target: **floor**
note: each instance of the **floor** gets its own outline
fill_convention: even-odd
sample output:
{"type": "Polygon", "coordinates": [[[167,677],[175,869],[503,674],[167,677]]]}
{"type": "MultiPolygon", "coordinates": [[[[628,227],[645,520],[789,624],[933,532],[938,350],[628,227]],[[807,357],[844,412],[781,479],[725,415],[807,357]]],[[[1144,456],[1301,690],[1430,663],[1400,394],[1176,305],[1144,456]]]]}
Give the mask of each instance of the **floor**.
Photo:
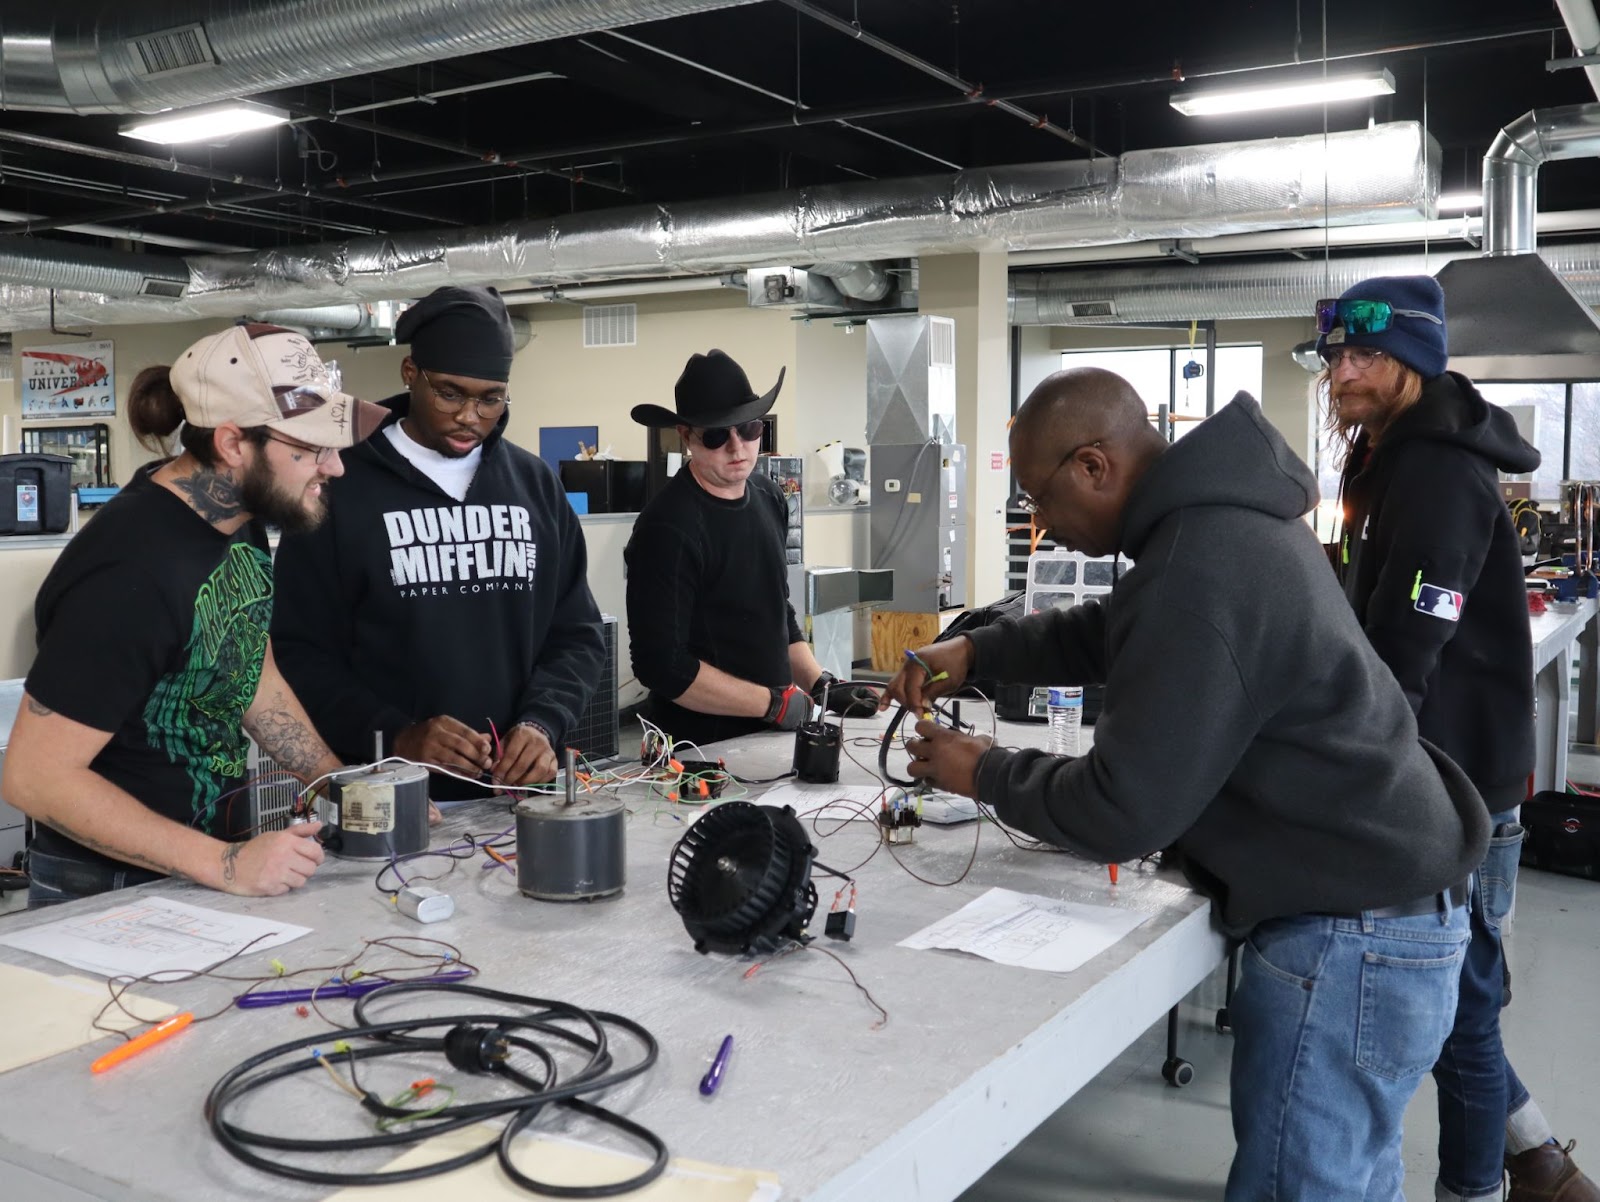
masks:
{"type": "MultiPolygon", "coordinates": [[[[1165,1055],[1165,1024],[1158,1024],[964,1194],[959,1202],[1158,1202],[1220,1198],[1232,1151],[1227,1082],[1231,1040],[1213,1029],[1214,1013],[1223,996],[1220,975],[1203,984],[1182,1008],[1181,1054],[1195,1066],[1195,1080],[1183,1090],[1167,1086],[1159,1074],[1165,1055]]],[[[1528,871],[1521,875],[1509,946],[1514,975],[1514,1000],[1504,1014],[1503,1029],[1511,1060],[1563,1140],[1577,1138],[1576,1160],[1600,1179],[1600,1025],[1600,883],[1528,871]]],[[[1405,1144],[1408,1200],[1431,1202],[1437,1132],[1432,1081],[1426,1080],[1408,1111],[1405,1144]]]]}

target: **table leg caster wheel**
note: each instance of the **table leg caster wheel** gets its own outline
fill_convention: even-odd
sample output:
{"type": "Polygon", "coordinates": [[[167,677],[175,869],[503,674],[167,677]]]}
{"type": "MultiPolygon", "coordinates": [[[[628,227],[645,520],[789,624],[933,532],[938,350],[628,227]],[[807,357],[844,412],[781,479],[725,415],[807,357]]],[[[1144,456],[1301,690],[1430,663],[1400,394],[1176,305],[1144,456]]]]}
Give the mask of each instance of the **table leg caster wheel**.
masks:
{"type": "Polygon", "coordinates": [[[1217,1010],[1215,1018],[1215,1027],[1218,1033],[1226,1034],[1231,1031],[1231,1023],[1229,1010],[1226,1006],[1217,1010]]]}
{"type": "Polygon", "coordinates": [[[1193,1066],[1185,1060],[1177,1058],[1165,1060],[1161,1069],[1162,1075],[1168,1084],[1176,1088],[1184,1087],[1192,1081],[1194,1074],[1193,1066]]]}

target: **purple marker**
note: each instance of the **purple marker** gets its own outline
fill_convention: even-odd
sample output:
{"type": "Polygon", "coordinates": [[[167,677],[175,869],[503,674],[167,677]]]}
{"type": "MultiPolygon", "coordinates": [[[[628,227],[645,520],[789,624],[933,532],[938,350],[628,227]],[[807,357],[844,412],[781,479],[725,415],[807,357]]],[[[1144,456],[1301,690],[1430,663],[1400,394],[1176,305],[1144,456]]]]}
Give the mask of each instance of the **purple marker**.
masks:
{"type": "Polygon", "coordinates": [[[714,1094],[718,1087],[730,1056],[734,1037],[730,1034],[723,1039],[709,1069],[699,1084],[699,1091],[703,1096],[710,1097],[714,1094]]]}

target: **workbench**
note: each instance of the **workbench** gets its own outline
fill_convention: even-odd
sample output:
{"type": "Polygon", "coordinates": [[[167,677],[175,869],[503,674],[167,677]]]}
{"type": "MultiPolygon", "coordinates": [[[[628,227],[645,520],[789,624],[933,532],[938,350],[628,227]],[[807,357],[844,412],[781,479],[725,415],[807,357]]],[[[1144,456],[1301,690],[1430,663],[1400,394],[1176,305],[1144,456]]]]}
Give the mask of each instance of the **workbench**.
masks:
{"type": "MultiPolygon", "coordinates": [[[[509,871],[464,862],[437,885],[456,900],[452,919],[424,927],[400,915],[373,886],[374,864],[330,860],[305,888],[276,899],[236,898],[178,882],[146,886],[146,891],[221,910],[264,916],[311,927],[311,935],[236,963],[260,968],[276,956],[292,967],[338,962],[377,935],[414,935],[449,940],[483,970],[477,984],[618,1012],[645,1024],[660,1041],[661,1059],[650,1072],[599,1100],[662,1134],[674,1156],[776,1173],[786,1198],[862,1202],[925,1202],[953,1199],[1225,961],[1225,940],[1212,928],[1209,903],[1170,873],[1126,864],[1114,889],[1101,865],[1012,846],[993,825],[923,826],[898,858],[929,880],[955,881],[979,839],[977,858],[965,879],[942,889],[918,882],[883,849],[857,873],[859,923],[849,944],[819,938],[835,884],[819,876],[818,941],[841,956],[891,1015],[884,1027],[838,964],[821,954],[789,954],[747,979],[748,959],[698,955],[666,896],[667,859],[688,811],[628,786],[627,887],[620,897],[595,903],[547,904],[522,898],[509,871]],[[1151,920],[1076,972],[1056,974],[1012,968],[957,953],[900,949],[895,943],[993,887],[1145,910],[1151,920]],[[722,1038],[731,1032],[736,1046],[719,1093],[705,1100],[696,1088],[722,1038]]],[[[254,1052],[316,1031],[316,1021],[285,1007],[225,1013],[92,1078],[88,1064],[111,1045],[104,1040],[4,1075],[8,1102],[0,1129],[0,1174],[7,1195],[33,1202],[320,1199],[334,1191],[263,1175],[234,1160],[214,1142],[202,1119],[202,1100],[225,1070],[254,1052]]],[[[740,775],[764,779],[789,769],[794,737],[772,732],[714,747],[740,775]]],[[[318,1073],[295,1085],[304,1124],[349,1123],[356,1104],[318,1073]]],[[[496,799],[452,809],[432,836],[435,848],[462,833],[491,834],[511,825],[507,804],[496,799]]],[[[879,837],[873,824],[857,823],[816,842],[821,862],[846,869],[866,857],[879,837]]],[[[206,980],[142,991],[197,1014],[222,1003],[241,986],[206,980]]],[[[105,908],[112,897],[1,919],[7,929],[105,908]]],[[[1001,743],[1040,746],[1044,726],[998,724],[1001,743]]],[[[0,961],[55,974],[71,969],[1,946],[0,961]]],[[[881,719],[849,722],[849,737],[876,736],[881,719]]],[[[841,783],[866,783],[872,777],[846,758],[841,783]]],[[[564,1127],[562,1113],[547,1111],[535,1128],[564,1127]]],[[[330,1017],[348,1019],[350,1002],[325,1002],[330,1017]]],[[[864,765],[875,762],[875,748],[846,746],[864,765]]],[[[341,1168],[382,1166],[349,1155],[341,1168]]],[[[596,1130],[576,1121],[571,1134],[587,1139],[596,1130]]]]}
{"type": "Polygon", "coordinates": [[[1535,681],[1535,760],[1533,790],[1565,791],[1569,744],[1575,739],[1586,744],[1597,739],[1597,696],[1600,692],[1600,673],[1596,672],[1600,634],[1595,621],[1597,602],[1587,598],[1552,606],[1543,614],[1530,615],[1535,681]],[[1578,667],[1577,699],[1574,707],[1572,678],[1575,653],[1578,667]],[[1576,713],[1576,732],[1572,727],[1576,713]]]}

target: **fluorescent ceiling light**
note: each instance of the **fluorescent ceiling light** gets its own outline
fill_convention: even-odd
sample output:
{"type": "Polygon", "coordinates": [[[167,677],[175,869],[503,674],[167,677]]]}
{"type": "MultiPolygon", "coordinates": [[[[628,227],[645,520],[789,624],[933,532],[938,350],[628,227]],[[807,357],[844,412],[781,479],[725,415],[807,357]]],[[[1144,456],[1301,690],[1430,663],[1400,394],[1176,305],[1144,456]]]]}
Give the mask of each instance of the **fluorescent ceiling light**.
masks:
{"type": "Polygon", "coordinates": [[[1171,94],[1170,105],[1188,117],[1267,110],[1294,106],[1336,102],[1394,94],[1395,88],[1392,75],[1386,70],[1311,76],[1304,74],[1274,83],[1232,84],[1222,87],[1208,87],[1171,94]]]}
{"type": "Polygon", "coordinates": [[[141,118],[119,130],[122,135],[163,144],[218,141],[243,133],[286,124],[290,118],[288,112],[247,101],[230,101],[221,103],[173,111],[141,118]]]}
{"type": "Polygon", "coordinates": [[[1456,193],[1443,194],[1438,198],[1437,206],[1438,212],[1464,212],[1480,210],[1482,206],[1482,192],[1460,192],[1456,193]]]}

